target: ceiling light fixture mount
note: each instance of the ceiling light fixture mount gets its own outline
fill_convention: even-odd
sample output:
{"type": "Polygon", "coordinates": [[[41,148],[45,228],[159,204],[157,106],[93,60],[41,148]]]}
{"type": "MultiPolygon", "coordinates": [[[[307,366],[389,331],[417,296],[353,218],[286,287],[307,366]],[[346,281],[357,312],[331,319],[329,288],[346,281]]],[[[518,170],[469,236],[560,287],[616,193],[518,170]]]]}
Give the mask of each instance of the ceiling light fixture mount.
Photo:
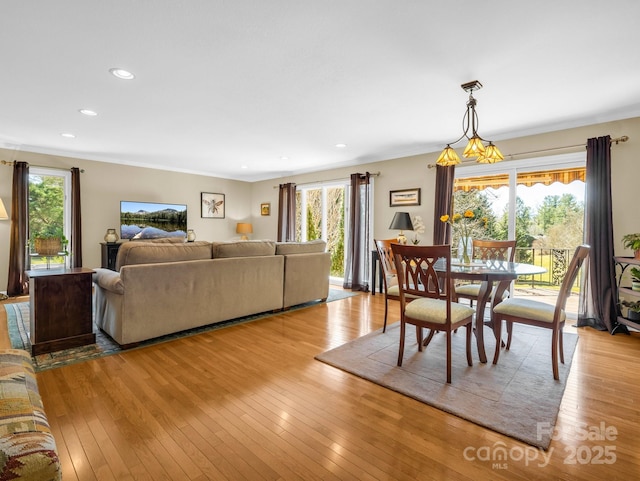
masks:
{"type": "Polygon", "coordinates": [[[477,102],[472,93],[482,88],[482,84],[479,81],[476,80],[460,85],[464,91],[469,93],[469,98],[466,111],[463,117],[463,135],[455,141],[448,144],[437,159],[436,164],[443,166],[457,165],[461,162],[460,158],[456,152],[451,146],[465,138],[469,140],[463,152],[464,158],[476,158],[477,163],[495,163],[503,160],[504,158],[498,147],[494,145],[492,141],[488,141],[479,136],[477,131],[479,124],[478,116],[475,109],[477,102]],[[488,142],[486,147],[483,142],[488,142]]]}
{"type": "Polygon", "coordinates": [[[110,71],[109,72],[116,77],[123,80],[132,80],[136,77],[135,76],[134,74],[124,69],[120,68],[112,68],[108,70],[110,71]]]}

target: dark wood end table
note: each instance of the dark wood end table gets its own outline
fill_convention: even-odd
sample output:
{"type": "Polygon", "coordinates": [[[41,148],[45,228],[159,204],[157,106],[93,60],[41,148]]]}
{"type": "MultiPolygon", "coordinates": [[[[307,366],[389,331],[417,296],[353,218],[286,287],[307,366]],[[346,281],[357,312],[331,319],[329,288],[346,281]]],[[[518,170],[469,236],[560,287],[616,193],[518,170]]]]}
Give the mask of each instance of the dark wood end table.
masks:
{"type": "Polygon", "coordinates": [[[30,281],[30,338],[32,346],[32,355],[36,355],[79,346],[95,343],[95,334],[93,330],[92,307],[92,278],[93,270],[84,268],[44,269],[26,271],[30,281]]]}

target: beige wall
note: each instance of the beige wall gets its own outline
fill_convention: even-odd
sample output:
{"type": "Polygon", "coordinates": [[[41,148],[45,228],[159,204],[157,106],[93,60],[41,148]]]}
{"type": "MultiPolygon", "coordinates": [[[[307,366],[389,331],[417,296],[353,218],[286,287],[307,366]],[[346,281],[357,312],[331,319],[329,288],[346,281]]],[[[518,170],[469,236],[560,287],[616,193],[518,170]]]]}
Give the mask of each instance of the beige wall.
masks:
{"type": "MultiPolygon", "coordinates": [[[[420,206],[402,208],[414,215],[421,215],[428,231],[422,236],[423,242],[430,242],[432,237],[435,170],[426,166],[435,162],[438,153],[419,155],[267,181],[249,183],[210,177],[40,154],[0,149],[0,159],[26,161],[34,165],[62,168],[78,167],[85,170],[81,177],[83,224],[83,258],[85,267],[96,267],[100,265],[100,244],[107,228],[119,226],[119,200],[133,200],[184,203],[188,205],[188,223],[200,240],[226,240],[238,238],[234,228],[238,221],[252,221],[254,228],[253,239],[265,238],[276,239],[277,228],[278,184],[288,182],[299,184],[346,178],[353,172],[380,172],[375,181],[374,220],[374,237],[391,238],[397,233],[388,229],[394,212],[400,209],[389,207],[389,190],[422,188],[422,202],[420,206]],[[204,219],[200,217],[200,192],[213,192],[224,193],[226,197],[226,219],[204,219]],[[271,202],[271,216],[260,216],[260,204],[264,202],[271,202]]],[[[617,255],[632,255],[623,249],[620,239],[625,233],[640,232],[640,220],[628,200],[637,188],[640,175],[640,118],[635,118],[497,142],[505,155],[516,153],[584,143],[588,138],[608,135],[612,137],[629,136],[629,141],[612,147],[613,168],[612,179],[614,237],[617,255]]],[[[9,221],[0,221],[0,290],[5,290],[6,286],[9,252],[9,221]]],[[[11,200],[11,167],[0,165],[0,196],[9,211],[11,200]]],[[[521,157],[509,161],[517,162],[521,157]]]]}
{"type": "MultiPolygon", "coordinates": [[[[259,202],[271,201],[273,216],[254,219],[255,234],[264,237],[274,237],[277,230],[277,218],[274,214],[279,192],[272,187],[285,182],[293,182],[300,184],[345,178],[354,172],[381,172],[375,180],[374,238],[392,238],[398,233],[388,229],[394,212],[401,209],[389,207],[389,191],[417,187],[422,188],[422,202],[420,206],[402,208],[412,215],[421,215],[426,225],[426,233],[421,236],[423,242],[431,242],[433,232],[435,169],[426,167],[430,164],[434,164],[439,152],[434,153],[364,164],[357,166],[254,183],[252,187],[252,216],[259,215],[259,202]]],[[[628,142],[612,146],[612,185],[614,236],[617,255],[633,255],[630,251],[624,251],[620,239],[625,233],[640,232],[640,219],[633,208],[629,207],[629,198],[638,186],[640,175],[640,117],[626,120],[606,123],[507,140],[497,141],[508,162],[547,155],[556,155],[573,151],[567,150],[517,156],[510,160],[508,154],[515,154],[558,147],[585,144],[588,138],[609,135],[614,138],[626,135],[630,138],[628,142]]]]}
{"type": "MultiPolygon", "coordinates": [[[[21,160],[33,165],[66,169],[73,167],[84,169],[81,179],[82,203],[83,263],[85,267],[100,267],[100,247],[107,228],[114,227],[119,234],[119,212],[121,200],[180,203],[187,204],[188,227],[194,229],[199,240],[226,240],[240,237],[235,232],[236,222],[249,220],[251,189],[250,183],[204,176],[135,167],[84,160],[0,149],[0,160],[21,160]],[[225,219],[200,218],[200,196],[201,192],[224,193],[226,206],[225,219]]],[[[0,221],[0,290],[6,290],[9,253],[10,221],[0,221]]],[[[11,206],[12,167],[0,165],[0,195],[9,213],[11,206]]]]}

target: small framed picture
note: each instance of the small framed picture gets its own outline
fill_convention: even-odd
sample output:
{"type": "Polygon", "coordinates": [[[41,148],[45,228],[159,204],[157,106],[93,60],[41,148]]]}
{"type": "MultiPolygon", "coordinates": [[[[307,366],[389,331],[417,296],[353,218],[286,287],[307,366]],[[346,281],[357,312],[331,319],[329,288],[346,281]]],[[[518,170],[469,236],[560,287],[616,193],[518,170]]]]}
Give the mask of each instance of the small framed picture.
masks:
{"type": "Polygon", "coordinates": [[[213,193],[201,192],[201,218],[225,218],[225,194],[213,193]]]}
{"type": "Polygon", "coordinates": [[[415,188],[413,189],[409,189],[390,191],[390,207],[411,206],[419,206],[421,202],[421,188],[415,188]]]}
{"type": "Polygon", "coordinates": [[[270,214],[270,203],[261,203],[261,209],[260,207],[261,215],[264,216],[269,216],[270,214]]]}

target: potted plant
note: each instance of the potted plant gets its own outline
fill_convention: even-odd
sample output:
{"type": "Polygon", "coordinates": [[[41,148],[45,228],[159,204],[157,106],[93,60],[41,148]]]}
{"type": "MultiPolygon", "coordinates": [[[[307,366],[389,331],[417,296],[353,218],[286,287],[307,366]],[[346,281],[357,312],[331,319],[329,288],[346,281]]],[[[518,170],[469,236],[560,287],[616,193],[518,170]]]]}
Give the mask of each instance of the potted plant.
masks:
{"type": "Polygon", "coordinates": [[[627,234],[622,237],[622,241],[625,248],[632,249],[634,252],[634,256],[636,259],[640,259],[640,233],[634,233],[632,234],[627,234]]]}
{"type": "MultiPolygon", "coordinates": [[[[63,249],[66,249],[68,242],[60,227],[48,227],[41,230],[34,234],[33,239],[33,248],[35,252],[42,256],[56,256],[63,252],[63,249]]],[[[63,255],[67,255],[65,251],[63,255]]]]}
{"type": "Polygon", "coordinates": [[[631,285],[632,290],[636,291],[640,291],[640,268],[634,266],[630,270],[631,279],[632,287],[631,285]]]}
{"type": "Polygon", "coordinates": [[[620,303],[622,306],[627,307],[627,316],[626,314],[627,319],[637,322],[640,322],[640,300],[634,301],[622,300],[620,303]]]}

